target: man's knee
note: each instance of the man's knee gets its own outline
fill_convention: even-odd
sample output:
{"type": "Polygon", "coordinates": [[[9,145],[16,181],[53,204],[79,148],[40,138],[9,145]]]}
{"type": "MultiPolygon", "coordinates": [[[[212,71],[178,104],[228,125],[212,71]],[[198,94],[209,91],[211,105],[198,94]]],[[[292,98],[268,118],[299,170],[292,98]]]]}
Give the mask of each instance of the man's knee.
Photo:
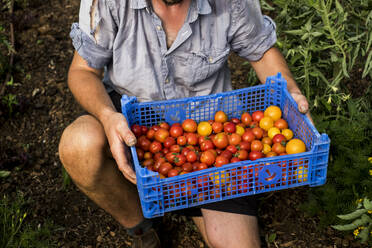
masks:
{"type": "Polygon", "coordinates": [[[60,159],[63,165],[70,174],[75,173],[84,173],[88,171],[93,172],[97,170],[102,166],[104,158],[104,150],[106,146],[106,139],[102,128],[98,121],[91,116],[82,116],[77,119],[64,130],[59,145],[59,153],[60,159]]]}

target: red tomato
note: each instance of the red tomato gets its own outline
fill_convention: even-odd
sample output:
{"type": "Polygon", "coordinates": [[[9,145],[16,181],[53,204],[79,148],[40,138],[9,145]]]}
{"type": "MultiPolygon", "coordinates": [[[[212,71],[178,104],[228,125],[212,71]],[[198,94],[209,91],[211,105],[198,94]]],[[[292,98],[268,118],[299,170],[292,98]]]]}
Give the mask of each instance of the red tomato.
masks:
{"type": "Polygon", "coordinates": [[[233,117],[232,119],[231,117],[231,122],[235,124],[239,124],[240,122],[241,121],[237,118],[233,117]]]}
{"type": "Polygon", "coordinates": [[[282,134],[277,134],[273,137],[272,141],[275,145],[275,143],[281,143],[284,147],[286,144],[286,139],[284,135],[282,134]]]}
{"type": "Polygon", "coordinates": [[[233,154],[232,152],[226,149],[226,150],[223,151],[220,156],[224,156],[225,157],[229,160],[232,158],[233,154]]]}
{"type": "Polygon", "coordinates": [[[226,147],[226,151],[227,150],[234,154],[235,153],[239,150],[238,149],[235,145],[229,145],[226,147]]]}
{"type": "Polygon", "coordinates": [[[181,147],[179,145],[175,144],[176,145],[172,145],[169,149],[170,149],[170,152],[179,153],[181,151],[181,147]]]}
{"type": "Polygon", "coordinates": [[[193,171],[197,171],[198,170],[199,162],[195,161],[197,162],[192,163],[193,171]]]}
{"type": "Polygon", "coordinates": [[[181,148],[181,152],[184,156],[188,156],[186,155],[191,151],[190,148],[184,147],[185,148],[181,148]]]}
{"type": "Polygon", "coordinates": [[[154,136],[155,140],[159,141],[159,142],[163,143],[165,140],[169,135],[169,134],[168,130],[164,129],[165,128],[161,128],[157,131],[156,131],[154,136]]]}
{"type": "Polygon", "coordinates": [[[170,152],[166,154],[165,157],[167,161],[173,163],[175,156],[176,158],[177,153],[171,152],[170,152]]]}
{"type": "Polygon", "coordinates": [[[274,126],[281,130],[286,129],[288,128],[288,124],[287,121],[281,118],[279,119],[274,122],[274,126]]]}
{"type": "Polygon", "coordinates": [[[169,148],[163,148],[162,152],[163,152],[164,155],[168,153],[169,153],[169,148]]]}
{"type": "Polygon", "coordinates": [[[199,145],[205,141],[208,140],[210,140],[209,136],[198,136],[198,143],[199,145]]]}
{"type": "Polygon", "coordinates": [[[232,163],[238,162],[241,161],[238,157],[232,157],[230,161],[232,163]]]}
{"type": "Polygon", "coordinates": [[[148,127],[144,126],[141,126],[141,128],[142,134],[146,134],[148,131],[148,127]]]}
{"type": "Polygon", "coordinates": [[[201,151],[205,151],[210,149],[214,149],[214,145],[212,141],[210,140],[206,140],[200,144],[200,147],[201,151]]]}
{"type": "Polygon", "coordinates": [[[151,143],[151,141],[144,136],[141,136],[139,137],[137,142],[138,142],[139,147],[145,151],[148,151],[151,143]]]}
{"type": "Polygon", "coordinates": [[[193,171],[193,167],[191,163],[187,162],[182,165],[182,170],[186,172],[190,172],[193,171]]]}
{"type": "Polygon", "coordinates": [[[234,123],[230,122],[226,122],[225,124],[224,122],[224,132],[229,133],[235,133],[236,131],[236,125],[234,123]]]}
{"type": "Polygon", "coordinates": [[[263,144],[266,144],[270,146],[272,145],[272,139],[271,141],[270,137],[263,137],[261,141],[262,141],[263,144]]]}
{"type": "Polygon", "coordinates": [[[188,133],[186,134],[187,144],[192,145],[196,145],[198,142],[198,137],[196,133],[188,133]]]}
{"type": "Polygon", "coordinates": [[[215,122],[218,122],[223,123],[227,121],[228,120],[228,116],[222,111],[217,111],[215,114],[214,118],[215,122]]]}
{"type": "Polygon", "coordinates": [[[229,159],[221,155],[219,156],[217,156],[215,160],[215,167],[220,167],[224,165],[229,163],[229,159]]]}
{"type": "Polygon", "coordinates": [[[178,175],[179,173],[180,172],[176,169],[170,169],[167,174],[168,177],[173,177],[178,175]]]}
{"type": "Polygon", "coordinates": [[[267,153],[266,156],[267,157],[272,157],[277,156],[277,153],[276,153],[272,151],[271,151],[267,153]]]}
{"type": "Polygon", "coordinates": [[[137,156],[139,161],[142,161],[144,157],[144,151],[140,148],[136,148],[136,150],[137,156]]]}
{"type": "Polygon", "coordinates": [[[253,129],[252,127],[252,131],[256,138],[257,139],[261,139],[263,136],[264,130],[262,128],[258,127],[254,127],[253,129]]]}
{"type": "Polygon", "coordinates": [[[190,119],[187,119],[183,121],[182,126],[183,130],[186,132],[187,132],[191,133],[196,132],[197,128],[197,124],[194,120],[190,119]]]}
{"type": "Polygon", "coordinates": [[[153,154],[150,152],[148,151],[144,153],[144,158],[145,160],[149,159],[153,157],[153,154]]]}
{"type": "Polygon", "coordinates": [[[156,132],[157,131],[161,128],[160,127],[159,125],[154,125],[150,128],[156,132]]]}
{"type": "Polygon", "coordinates": [[[182,146],[186,145],[187,141],[186,137],[184,136],[178,136],[177,139],[177,144],[182,146]]]}
{"type": "Polygon", "coordinates": [[[179,154],[177,155],[176,155],[173,161],[176,166],[182,166],[186,161],[186,156],[182,155],[184,154],[179,154]]]}
{"type": "Polygon", "coordinates": [[[253,129],[247,129],[243,134],[241,138],[242,138],[243,141],[252,142],[255,138],[255,136],[252,130],[253,129]]]}
{"type": "Polygon", "coordinates": [[[197,159],[197,153],[196,155],[195,151],[189,151],[186,156],[187,161],[190,162],[195,162],[197,159]]]}
{"type": "Polygon", "coordinates": [[[204,163],[209,166],[213,164],[215,161],[215,155],[209,150],[204,152],[203,152],[200,157],[200,162],[203,163],[204,163]]]}
{"type": "Polygon", "coordinates": [[[162,149],[162,145],[161,143],[157,141],[154,141],[150,144],[149,151],[154,154],[160,152],[162,149]]]}
{"type": "Polygon", "coordinates": [[[239,145],[240,149],[243,149],[247,151],[250,151],[251,147],[251,143],[246,141],[241,141],[239,145]]]}
{"type": "Polygon", "coordinates": [[[204,163],[199,163],[197,167],[197,170],[203,170],[208,168],[208,165],[204,163]]]}
{"type": "Polygon", "coordinates": [[[162,122],[159,124],[160,128],[165,128],[163,129],[169,130],[170,128],[169,124],[166,122],[162,122]]]}
{"type": "Polygon", "coordinates": [[[263,146],[262,142],[258,140],[255,140],[251,142],[251,151],[257,151],[261,152],[263,150],[263,146]]]}
{"type": "Polygon", "coordinates": [[[236,152],[234,156],[240,159],[241,160],[247,160],[248,158],[248,151],[247,151],[243,149],[241,150],[240,150],[237,152],[236,152]]]}
{"type": "Polygon", "coordinates": [[[257,151],[251,151],[249,154],[249,159],[252,160],[252,161],[263,157],[265,155],[261,152],[257,151]]]}
{"type": "Polygon", "coordinates": [[[183,135],[183,128],[181,126],[177,125],[172,125],[170,128],[169,132],[172,137],[176,138],[183,135]]]}
{"type": "Polygon", "coordinates": [[[262,111],[256,111],[252,113],[252,117],[253,121],[256,121],[258,123],[264,116],[264,112],[262,111]]]}
{"type": "Polygon", "coordinates": [[[280,143],[275,143],[272,147],[272,151],[276,153],[276,154],[280,154],[286,152],[286,147],[284,146],[280,143]]]}
{"type": "Polygon", "coordinates": [[[164,155],[162,151],[160,152],[155,153],[153,157],[155,159],[153,160],[158,160],[165,157],[164,156],[164,155]]]}
{"type": "Polygon", "coordinates": [[[175,138],[171,137],[167,137],[164,142],[164,144],[163,142],[164,147],[169,148],[174,145],[176,144],[176,142],[175,138]]]}
{"type": "Polygon", "coordinates": [[[249,126],[250,125],[252,121],[252,117],[251,116],[248,112],[244,112],[241,117],[241,121],[245,126],[249,126]]]}
{"type": "Polygon", "coordinates": [[[217,134],[216,134],[213,140],[213,144],[218,148],[220,149],[224,149],[228,144],[228,138],[226,134],[224,133],[219,133],[217,134]]]}
{"type": "Polygon", "coordinates": [[[162,164],[161,164],[158,171],[159,173],[165,176],[167,176],[168,172],[172,169],[173,169],[173,167],[170,163],[166,162],[162,164]]]}
{"type": "Polygon", "coordinates": [[[151,170],[153,170],[152,165],[153,167],[154,161],[152,158],[150,158],[145,160],[142,162],[142,165],[145,167],[151,167],[151,170]]]}
{"type": "Polygon", "coordinates": [[[212,125],[212,129],[214,133],[219,133],[223,131],[223,124],[220,122],[214,122],[212,125]]]}
{"type": "Polygon", "coordinates": [[[141,136],[143,134],[142,131],[141,126],[137,124],[133,124],[131,127],[131,130],[133,133],[137,138],[141,136]]]}
{"type": "Polygon", "coordinates": [[[232,145],[237,145],[239,144],[241,140],[241,136],[239,134],[235,133],[232,133],[228,135],[229,144],[232,145]]]}
{"type": "Polygon", "coordinates": [[[146,137],[151,140],[154,138],[155,130],[153,129],[149,129],[146,134],[146,137]]]}

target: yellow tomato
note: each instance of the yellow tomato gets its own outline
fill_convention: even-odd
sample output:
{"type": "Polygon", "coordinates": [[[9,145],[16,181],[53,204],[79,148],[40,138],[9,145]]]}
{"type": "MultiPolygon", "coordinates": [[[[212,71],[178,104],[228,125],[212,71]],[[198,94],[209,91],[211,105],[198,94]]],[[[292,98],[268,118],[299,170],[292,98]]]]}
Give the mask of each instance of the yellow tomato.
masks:
{"type": "Polygon", "coordinates": [[[212,173],[210,175],[210,179],[216,187],[217,187],[221,186],[230,181],[230,174],[224,171],[212,173]]]}
{"type": "Polygon", "coordinates": [[[267,144],[263,144],[263,152],[265,155],[269,153],[271,150],[271,146],[267,144]]]}
{"type": "Polygon", "coordinates": [[[286,150],[287,154],[294,154],[304,152],[306,151],[306,147],[303,141],[299,139],[291,139],[286,145],[286,150]]]}
{"type": "Polygon", "coordinates": [[[273,138],[276,134],[280,134],[280,130],[279,129],[275,127],[271,127],[268,131],[268,135],[272,140],[273,138]]]}
{"type": "Polygon", "coordinates": [[[278,106],[273,105],[269,106],[269,107],[265,109],[264,114],[265,117],[270,117],[275,121],[281,118],[282,114],[282,113],[281,109],[278,106]]]}
{"type": "Polygon", "coordinates": [[[302,182],[302,181],[306,182],[308,178],[308,169],[303,167],[304,166],[299,166],[296,171],[294,171],[295,178],[299,179],[298,180],[298,182],[302,182]]]}
{"type": "Polygon", "coordinates": [[[241,136],[244,134],[245,130],[242,126],[238,125],[236,127],[236,133],[240,135],[241,136]]]}
{"type": "Polygon", "coordinates": [[[207,136],[211,134],[212,132],[212,127],[210,123],[206,121],[203,121],[199,123],[197,129],[198,134],[202,136],[207,136]]]}
{"type": "Polygon", "coordinates": [[[259,125],[261,128],[267,131],[272,127],[274,126],[274,122],[272,118],[267,116],[265,117],[264,117],[260,120],[259,125]]]}
{"type": "Polygon", "coordinates": [[[283,129],[281,132],[285,137],[287,141],[291,140],[293,138],[293,134],[292,130],[288,129],[283,129]]]}

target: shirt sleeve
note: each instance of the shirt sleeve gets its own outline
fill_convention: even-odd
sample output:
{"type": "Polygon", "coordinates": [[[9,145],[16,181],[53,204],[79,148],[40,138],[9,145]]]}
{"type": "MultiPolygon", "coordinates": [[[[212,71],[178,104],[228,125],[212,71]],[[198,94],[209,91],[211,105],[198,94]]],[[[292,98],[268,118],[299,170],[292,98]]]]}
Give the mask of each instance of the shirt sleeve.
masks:
{"type": "Polygon", "coordinates": [[[233,0],[231,6],[232,23],[230,32],[230,42],[232,50],[236,52],[240,56],[250,61],[256,61],[262,58],[263,54],[276,43],[276,26],[273,20],[267,16],[262,15],[260,6],[258,0],[233,0]]]}
{"type": "Polygon", "coordinates": [[[111,62],[113,51],[113,45],[117,30],[117,20],[114,9],[115,5],[109,0],[104,1],[102,0],[81,0],[79,16],[79,22],[72,24],[70,35],[74,48],[84,60],[86,60],[89,66],[93,68],[100,69],[111,62]]]}

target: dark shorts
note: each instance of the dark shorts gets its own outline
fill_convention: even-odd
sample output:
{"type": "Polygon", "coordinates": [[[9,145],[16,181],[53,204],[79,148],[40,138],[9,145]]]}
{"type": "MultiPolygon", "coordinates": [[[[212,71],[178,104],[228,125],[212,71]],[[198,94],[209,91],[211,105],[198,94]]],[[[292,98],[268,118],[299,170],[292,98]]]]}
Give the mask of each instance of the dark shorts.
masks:
{"type": "MultiPolygon", "coordinates": [[[[206,209],[232,213],[248,215],[253,216],[257,216],[258,212],[258,196],[246,196],[243,197],[212,203],[186,209],[175,211],[175,213],[188,216],[202,216],[201,209],[206,209]]],[[[114,105],[118,112],[121,112],[121,104],[120,100],[121,98],[120,94],[113,91],[109,94],[114,105]]]]}

